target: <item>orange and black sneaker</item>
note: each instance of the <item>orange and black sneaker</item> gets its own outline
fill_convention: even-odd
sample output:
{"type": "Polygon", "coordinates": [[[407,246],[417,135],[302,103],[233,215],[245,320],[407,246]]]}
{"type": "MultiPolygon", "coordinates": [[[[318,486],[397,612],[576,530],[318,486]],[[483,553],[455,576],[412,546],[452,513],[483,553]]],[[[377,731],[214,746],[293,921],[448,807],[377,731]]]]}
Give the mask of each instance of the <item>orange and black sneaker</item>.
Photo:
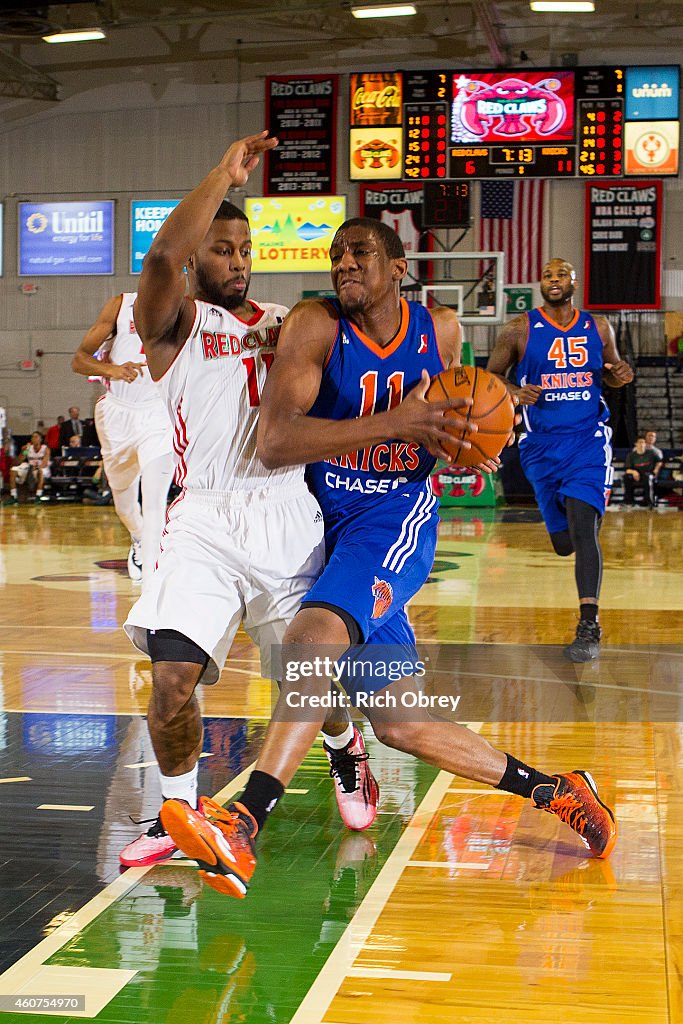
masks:
{"type": "Polygon", "coordinates": [[[557,780],[554,789],[549,783],[535,786],[532,795],[533,804],[538,808],[554,814],[576,832],[586,847],[598,858],[606,858],[611,852],[617,840],[617,824],[612,810],[599,798],[596,784],[588,772],[580,770],[565,774],[556,774],[552,777],[557,780]]]}
{"type": "Polygon", "coordinates": [[[185,800],[173,799],[163,801],[160,816],[164,829],[186,856],[197,861],[201,878],[211,887],[222,893],[241,899],[246,896],[249,882],[255,869],[256,861],[253,841],[258,830],[256,822],[243,805],[234,802],[226,809],[208,797],[199,797],[199,807],[196,811],[185,800]]]}

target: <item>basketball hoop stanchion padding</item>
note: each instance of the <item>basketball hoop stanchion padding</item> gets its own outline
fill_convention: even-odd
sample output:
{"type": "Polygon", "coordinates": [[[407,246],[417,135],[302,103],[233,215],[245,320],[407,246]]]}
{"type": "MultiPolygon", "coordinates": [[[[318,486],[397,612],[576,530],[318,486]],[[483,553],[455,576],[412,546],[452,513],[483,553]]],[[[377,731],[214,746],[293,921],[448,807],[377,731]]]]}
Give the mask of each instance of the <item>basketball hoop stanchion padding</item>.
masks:
{"type": "Polygon", "coordinates": [[[456,507],[494,507],[503,501],[502,486],[497,473],[490,474],[482,473],[473,467],[455,467],[439,464],[431,477],[434,493],[439,499],[441,508],[456,507]]]}

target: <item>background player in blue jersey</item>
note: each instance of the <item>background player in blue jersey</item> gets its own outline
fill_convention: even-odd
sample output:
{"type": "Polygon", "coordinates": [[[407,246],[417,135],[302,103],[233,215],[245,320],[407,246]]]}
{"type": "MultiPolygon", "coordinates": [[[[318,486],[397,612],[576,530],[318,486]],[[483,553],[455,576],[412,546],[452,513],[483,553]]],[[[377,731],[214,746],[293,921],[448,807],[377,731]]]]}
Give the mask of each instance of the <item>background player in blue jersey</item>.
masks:
{"type": "Polygon", "coordinates": [[[563,652],[573,662],[585,662],[598,657],[601,632],[598,620],[598,602],[602,572],[602,558],[598,534],[612,482],[611,430],[607,424],[609,413],[602,395],[602,385],[621,387],[634,379],[631,366],[620,358],[610,321],[575,308],[573,298],[578,283],[573,265],[556,257],[545,264],[540,285],[544,305],[512,319],[501,331],[486,368],[501,377],[522,405],[524,426],[519,445],[522,467],[532,486],[555,552],[563,557],[575,553],[575,571],[580,613],[575,639],[563,652]],[[517,385],[504,376],[516,366],[517,385]]]}
{"type": "MultiPolygon", "coordinates": [[[[312,665],[316,657],[337,657],[354,645],[358,658],[380,666],[382,650],[404,650],[408,663],[416,657],[415,638],[403,607],[424,583],[434,556],[438,515],[428,479],[445,438],[443,417],[466,406],[463,400],[433,404],[424,401],[430,375],[460,360],[460,329],[456,313],[444,307],[431,312],[400,299],[400,284],[408,269],[400,237],[380,221],[359,218],[348,221],[339,228],[330,250],[332,280],[337,301],[312,300],[298,304],[285,321],[261,404],[258,449],[266,467],[308,463],[308,479],[325,515],[326,566],[288,628],[284,642],[312,665]]],[[[535,806],[555,814],[572,827],[597,856],[607,856],[617,839],[613,813],[599,800],[593,779],[585,772],[547,775],[497,749],[476,733],[415,708],[406,722],[407,697],[418,695],[416,678],[409,674],[390,683],[378,673],[373,678],[342,675],[343,685],[356,699],[373,694],[374,703],[362,705],[377,737],[388,745],[413,754],[439,768],[532,799],[535,806]]],[[[222,813],[207,819],[182,801],[166,801],[161,812],[164,826],[186,854],[198,860],[209,885],[232,896],[244,897],[255,866],[254,840],[315,738],[326,711],[310,701],[328,695],[329,682],[323,671],[289,687],[287,675],[256,766],[242,795],[222,813]],[[310,713],[291,712],[290,697],[306,697],[310,713]]]]}

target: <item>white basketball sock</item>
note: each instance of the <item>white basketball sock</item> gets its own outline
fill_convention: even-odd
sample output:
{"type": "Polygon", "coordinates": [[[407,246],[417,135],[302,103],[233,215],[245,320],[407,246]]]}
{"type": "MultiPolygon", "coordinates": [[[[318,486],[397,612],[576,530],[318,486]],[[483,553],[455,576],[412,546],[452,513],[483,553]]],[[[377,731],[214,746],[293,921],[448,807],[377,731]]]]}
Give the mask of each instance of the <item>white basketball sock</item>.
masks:
{"type": "Polygon", "coordinates": [[[323,731],[324,742],[330,749],[342,749],[352,741],[355,735],[353,723],[349,722],[344,732],[336,736],[330,736],[323,731]]]}
{"type": "Polygon", "coordinates": [[[189,803],[195,810],[197,806],[197,786],[198,764],[191,771],[181,775],[172,777],[166,776],[159,772],[161,788],[163,799],[182,799],[189,803]]]}

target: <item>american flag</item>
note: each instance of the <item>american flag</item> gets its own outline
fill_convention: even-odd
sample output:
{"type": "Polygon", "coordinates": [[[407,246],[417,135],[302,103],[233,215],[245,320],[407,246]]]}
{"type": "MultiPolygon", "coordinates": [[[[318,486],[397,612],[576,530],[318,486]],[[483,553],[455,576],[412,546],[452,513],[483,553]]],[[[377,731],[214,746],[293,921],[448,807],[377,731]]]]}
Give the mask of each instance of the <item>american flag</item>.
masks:
{"type": "Polygon", "coordinates": [[[505,254],[505,277],[507,285],[534,282],[540,279],[543,260],[543,215],[545,182],[541,180],[525,181],[482,181],[481,186],[480,211],[480,248],[485,251],[502,250],[505,254]]]}

